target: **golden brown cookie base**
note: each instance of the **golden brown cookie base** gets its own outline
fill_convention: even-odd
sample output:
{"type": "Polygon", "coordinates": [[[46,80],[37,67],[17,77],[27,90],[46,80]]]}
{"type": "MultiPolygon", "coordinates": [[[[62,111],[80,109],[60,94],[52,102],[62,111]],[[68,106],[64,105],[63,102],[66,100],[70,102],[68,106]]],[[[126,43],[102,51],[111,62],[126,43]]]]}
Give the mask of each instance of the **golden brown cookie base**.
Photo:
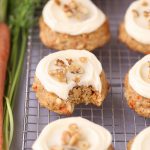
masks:
{"type": "Polygon", "coordinates": [[[110,150],[114,150],[114,147],[112,145],[107,149],[110,150]]]}
{"type": "Polygon", "coordinates": [[[127,145],[127,150],[131,150],[131,147],[134,139],[133,139],[129,141],[127,145]]]}
{"type": "Polygon", "coordinates": [[[91,86],[87,87],[83,86],[79,86],[75,87],[71,90],[70,89],[68,100],[63,100],[56,95],[56,94],[46,91],[36,76],[33,85],[33,89],[36,93],[36,96],[38,100],[41,105],[42,106],[59,114],[63,114],[68,115],[72,114],[75,105],[78,104],[83,103],[87,104],[91,103],[97,106],[100,106],[104,100],[109,90],[109,86],[106,78],[104,73],[102,71],[102,74],[100,76],[102,83],[102,92],[100,93],[96,92],[91,86]]]}
{"type": "Polygon", "coordinates": [[[135,112],[141,116],[148,118],[150,118],[150,99],[148,99],[144,97],[143,97],[134,91],[132,87],[129,85],[128,78],[128,73],[125,78],[124,84],[125,86],[125,96],[128,104],[130,108],[132,108],[135,112]]]}
{"type": "Polygon", "coordinates": [[[150,44],[144,44],[140,43],[128,35],[125,29],[124,24],[125,23],[121,23],[119,27],[119,39],[131,49],[135,51],[136,51],[146,54],[150,54],[150,44]]]}
{"type": "Polygon", "coordinates": [[[105,21],[105,23],[95,31],[91,33],[87,34],[83,34],[75,36],[74,36],[67,34],[59,33],[54,31],[45,24],[42,17],[41,17],[39,21],[40,31],[40,38],[43,43],[46,47],[52,48],[57,50],[74,49],[79,49],[77,50],[85,49],[91,51],[95,49],[96,48],[101,47],[105,44],[107,43],[110,38],[109,24],[108,21],[105,21]]]}

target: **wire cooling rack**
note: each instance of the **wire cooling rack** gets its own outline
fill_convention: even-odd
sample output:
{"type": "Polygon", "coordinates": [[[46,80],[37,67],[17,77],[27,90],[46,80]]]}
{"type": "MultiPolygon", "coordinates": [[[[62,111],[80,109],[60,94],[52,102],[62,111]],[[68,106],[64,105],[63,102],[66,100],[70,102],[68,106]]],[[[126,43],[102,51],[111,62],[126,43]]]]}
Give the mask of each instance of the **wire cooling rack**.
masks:
{"type": "MultiPolygon", "coordinates": [[[[118,25],[123,19],[124,14],[126,9],[131,1],[132,0],[95,0],[94,3],[98,6],[105,12],[108,17],[110,21],[111,32],[112,34],[111,41],[104,47],[100,49],[95,50],[94,53],[101,62],[106,73],[108,79],[111,85],[111,89],[108,96],[101,107],[97,107],[90,105],[87,106],[83,105],[78,105],[75,110],[72,116],[81,116],[107,128],[112,134],[113,138],[113,144],[116,150],[125,150],[127,141],[132,138],[143,129],[150,124],[150,119],[145,119],[136,115],[132,110],[130,110],[126,103],[123,92],[123,83],[124,77],[130,67],[138,60],[142,57],[142,55],[128,50],[129,49],[119,42],[117,38],[118,25]]],[[[23,141],[22,146],[22,150],[30,150],[34,141],[35,141],[41,132],[44,127],[49,123],[60,118],[64,118],[66,116],[61,116],[44,108],[40,107],[36,99],[35,94],[32,90],[32,85],[34,77],[35,69],[39,61],[46,55],[55,51],[50,50],[43,46],[39,39],[39,30],[37,25],[33,29],[31,29],[28,41],[27,60],[26,85],[25,109],[24,122],[23,141]]],[[[43,1],[41,8],[36,12],[36,16],[40,16],[42,8],[44,3],[43,1]]]]}

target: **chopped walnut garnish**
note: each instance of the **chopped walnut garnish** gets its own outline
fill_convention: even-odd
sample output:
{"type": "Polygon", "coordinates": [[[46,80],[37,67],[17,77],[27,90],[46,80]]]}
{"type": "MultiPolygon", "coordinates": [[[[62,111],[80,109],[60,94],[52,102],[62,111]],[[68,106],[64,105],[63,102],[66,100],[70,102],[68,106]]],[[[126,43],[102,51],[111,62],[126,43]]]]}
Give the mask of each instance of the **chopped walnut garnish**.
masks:
{"type": "Polygon", "coordinates": [[[139,17],[139,12],[137,10],[133,9],[132,12],[134,16],[135,17],[139,17]]]}
{"type": "Polygon", "coordinates": [[[66,66],[63,60],[57,59],[55,65],[56,65],[60,67],[66,67],[66,66]]]}
{"type": "Polygon", "coordinates": [[[150,17],[150,11],[144,11],[144,17],[150,17]]]}
{"type": "Polygon", "coordinates": [[[61,4],[60,0],[55,0],[55,2],[57,5],[61,5],[61,4]]]}
{"type": "Polygon", "coordinates": [[[53,77],[59,81],[62,82],[67,82],[66,74],[66,70],[61,69],[57,69],[55,70],[49,71],[49,75],[53,77]]]}
{"type": "Polygon", "coordinates": [[[72,146],[76,144],[76,142],[80,139],[80,135],[78,131],[69,132],[71,131],[69,129],[68,131],[64,131],[62,135],[62,141],[63,145],[68,145],[72,146]]]}
{"type": "Polygon", "coordinates": [[[78,128],[77,124],[70,124],[67,130],[62,133],[62,139],[61,137],[62,143],[62,145],[56,146],[58,145],[53,146],[50,150],[78,150],[76,149],[83,150],[88,150],[90,146],[89,142],[88,142],[82,134],[79,127],[78,128]]]}
{"type": "Polygon", "coordinates": [[[72,136],[69,142],[69,145],[72,146],[76,145],[77,143],[80,139],[80,134],[77,130],[72,136]]]}
{"type": "Polygon", "coordinates": [[[69,10],[65,12],[68,18],[69,17],[73,17],[73,12],[70,10],[69,10]]]}
{"type": "Polygon", "coordinates": [[[80,66],[77,64],[71,64],[68,68],[69,72],[73,73],[74,74],[83,74],[84,73],[84,69],[80,66]]]}
{"type": "Polygon", "coordinates": [[[82,63],[86,63],[87,61],[87,57],[80,57],[79,59],[82,63]]]}
{"type": "Polygon", "coordinates": [[[148,3],[145,1],[143,1],[142,4],[142,6],[148,6],[148,3]]]}
{"type": "Polygon", "coordinates": [[[68,17],[75,17],[77,19],[83,19],[88,13],[88,9],[83,6],[82,5],[77,3],[75,0],[71,0],[68,4],[63,5],[63,10],[66,14],[68,17]]]}
{"type": "Polygon", "coordinates": [[[65,4],[63,7],[64,12],[68,12],[71,11],[71,7],[70,9],[69,5],[65,4]]]}
{"type": "Polygon", "coordinates": [[[71,65],[73,61],[72,59],[66,59],[69,65],[71,65]]]}
{"type": "Polygon", "coordinates": [[[73,13],[71,11],[67,11],[69,12],[66,12],[66,15],[69,17],[73,17],[73,13]]]}
{"type": "Polygon", "coordinates": [[[80,78],[79,77],[75,77],[74,80],[75,83],[79,83],[80,82],[80,78]]]}
{"type": "Polygon", "coordinates": [[[69,130],[75,132],[73,131],[78,131],[79,130],[79,126],[78,128],[77,124],[73,123],[75,124],[70,124],[69,126],[69,130]]]}
{"type": "MultiPolygon", "coordinates": [[[[51,67],[48,73],[49,73],[50,76],[54,78],[60,82],[64,82],[66,83],[70,81],[71,80],[75,82],[77,85],[80,81],[81,77],[84,73],[84,68],[79,62],[79,64],[74,61],[74,60],[69,58],[65,58],[65,60],[63,59],[56,59],[53,63],[54,66],[51,67]],[[69,76],[70,72],[73,75],[69,76]]],[[[87,58],[85,57],[81,57],[76,61],[82,61],[80,62],[85,63],[87,58]]]]}
{"type": "Polygon", "coordinates": [[[62,138],[62,142],[64,145],[68,145],[70,141],[71,137],[71,135],[69,131],[65,131],[64,133],[63,131],[62,138]]]}
{"type": "Polygon", "coordinates": [[[73,9],[77,9],[78,8],[78,4],[74,1],[76,0],[72,0],[69,4],[70,8],[73,9]]]}

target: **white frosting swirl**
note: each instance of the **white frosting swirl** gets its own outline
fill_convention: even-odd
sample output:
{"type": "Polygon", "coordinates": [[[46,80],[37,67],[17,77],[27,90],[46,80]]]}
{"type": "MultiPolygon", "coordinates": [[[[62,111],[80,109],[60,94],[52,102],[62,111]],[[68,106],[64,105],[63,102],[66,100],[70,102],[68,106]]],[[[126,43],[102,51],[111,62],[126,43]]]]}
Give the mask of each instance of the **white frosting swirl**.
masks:
{"type": "Polygon", "coordinates": [[[150,44],[150,15],[149,17],[145,17],[144,14],[145,10],[146,12],[150,12],[150,0],[145,0],[148,5],[143,5],[141,4],[145,1],[143,0],[136,0],[138,1],[134,1],[130,6],[127,11],[125,15],[125,27],[126,31],[132,38],[141,43],[146,44],[150,44]],[[135,16],[133,12],[135,9],[136,11],[138,16],[135,16]]]}
{"type": "MultiPolygon", "coordinates": [[[[45,23],[53,30],[57,32],[70,34],[71,35],[77,35],[85,33],[89,33],[94,31],[103,24],[106,19],[106,18],[103,12],[97,8],[91,0],[76,0],[76,2],[86,7],[89,12],[88,18],[87,16],[86,19],[82,20],[78,20],[74,18],[71,18],[67,17],[63,10],[56,4],[54,0],[50,0],[45,6],[43,10],[43,18],[45,23]]],[[[71,0],[61,0],[62,3],[66,3],[70,1],[71,0]]]]}
{"type": "Polygon", "coordinates": [[[149,150],[150,148],[150,127],[149,127],[145,129],[136,136],[133,143],[131,147],[131,150],[149,150]]]}
{"type": "Polygon", "coordinates": [[[109,146],[110,146],[112,141],[112,137],[110,133],[105,128],[87,120],[83,118],[79,117],[71,117],[69,118],[61,119],[53,122],[48,125],[44,128],[42,132],[34,144],[32,148],[34,149],[32,150],[50,150],[50,147],[56,145],[61,145],[61,137],[63,132],[67,129],[70,124],[75,123],[77,124],[80,129],[82,133],[85,137],[89,143],[90,147],[89,150],[107,150],[109,146]]]}
{"type": "Polygon", "coordinates": [[[102,87],[101,82],[99,75],[100,75],[102,71],[102,67],[100,62],[98,60],[94,54],[85,50],[64,50],[66,51],[61,51],[50,54],[42,59],[37,66],[36,71],[36,76],[40,81],[41,83],[48,92],[52,92],[54,93],[64,100],[67,100],[69,91],[74,87],[77,85],[75,81],[72,80],[73,74],[69,73],[67,73],[67,78],[70,80],[67,82],[60,82],[49,75],[49,68],[52,69],[53,69],[53,62],[59,59],[63,60],[65,63],[65,60],[69,58],[70,59],[74,60],[84,69],[84,73],[80,76],[80,81],[78,84],[79,86],[84,85],[84,86],[88,86],[92,85],[97,91],[101,92],[102,87]],[[82,57],[86,57],[88,61],[86,62],[88,63],[81,63],[78,59],[82,57]]]}
{"type": "Polygon", "coordinates": [[[149,67],[150,59],[150,54],[148,55],[147,55],[140,60],[133,66],[129,72],[129,83],[134,90],[140,95],[146,98],[150,98],[150,65],[149,67]]]}

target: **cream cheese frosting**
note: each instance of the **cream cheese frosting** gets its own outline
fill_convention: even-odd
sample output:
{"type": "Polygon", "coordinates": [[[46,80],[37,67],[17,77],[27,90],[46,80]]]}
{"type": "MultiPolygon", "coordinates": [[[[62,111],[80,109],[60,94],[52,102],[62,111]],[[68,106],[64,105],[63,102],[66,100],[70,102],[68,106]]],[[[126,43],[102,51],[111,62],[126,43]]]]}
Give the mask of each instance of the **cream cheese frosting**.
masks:
{"type": "Polygon", "coordinates": [[[134,90],[140,95],[146,98],[150,98],[150,54],[147,55],[140,60],[130,69],[129,74],[129,83],[134,90]]]}
{"type": "Polygon", "coordinates": [[[138,0],[136,1],[135,1],[131,4],[126,12],[125,17],[125,27],[127,34],[137,41],[144,44],[150,44],[150,0],[138,0]]]}
{"type": "Polygon", "coordinates": [[[42,59],[37,66],[35,74],[36,74],[36,76],[47,91],[50,92],[54,93],[58,96],[64,100],[67,100],[69,91],[74,87],[78,85],[81,86],[90,86],[90,85],[94,87],[96,91],[101,92],[102,86],[102,84],[100,79],[100,75],[102,71],[102,67],[100,62],[98,60],[94,54],[85,50],[64,50],[66,51],[61,51],[50,54],[42,59]],[[61,81],[55,79],[49,72],[53,72],[53,70],[60,70],[64,68],[62,67],[56,66],[55,63],[58,60],[63,62],[69,69],[72,69],[72,66],[76,69],[78,65],[80,68],[79,72],[75,73],[73,73],[68,71],[67,70],[65,74],[66,80],[65,82],[59,82],[61,81]],[[73,61],[72,65],[68,65],[68,59],[73,61]],[[77,77],[81,80],[76,83],[74,79],[77,77]],[[82,62],[85,58],[86,59],[86,63],[82,62]]]}
{"type": "MultiPolygon", "coordinates": [[[[81,6],[82,6],[87,9],[88,13],[88,14],[85,19],[80,20],[80,19],[73,18],[67,17],[62,8],[55,3],[55,0],[51,0],[49,1],[48,1],[43,10],[43,13],[42,13],[44,21],[52,30],[57,32],[64,33],[71,35],[79,35],[85,33],[89,33],[94,31],[98,28],[105,22],[106,18],[103,12],[96,7],[94,3],[90,0],[74,0],[81,6]]],[[[72,0],[61,0],[61,3],[66,4],[72,0]]]]}
{"type": "Polygon", "coordinates": [[[54,145],[61,145],[61,136],[64,130],[66,130],[69,125],[73,123],[77,124],[80,129],[82,133],[86,138],[90,145],[89,149],[87,150],[107,150],[109,146],[110,146],[112,141],[112,137],[110,133],[105,128],[87,120],[83,118],[79,117],[71,117],[69,118],[61,119],[53,122],[48,125],[44,128],[42,132],[38,138],[35,142],[32,148],[34,149],[32,150],[50,150],[50,148],[54,145]]]}
{"type": "Polygon", "coordinates": [[[150,127],[149,127],[145,129],[138,134],[135,138],[131,147],[131,150],[149,150],[150,148],[150,127]]]}

